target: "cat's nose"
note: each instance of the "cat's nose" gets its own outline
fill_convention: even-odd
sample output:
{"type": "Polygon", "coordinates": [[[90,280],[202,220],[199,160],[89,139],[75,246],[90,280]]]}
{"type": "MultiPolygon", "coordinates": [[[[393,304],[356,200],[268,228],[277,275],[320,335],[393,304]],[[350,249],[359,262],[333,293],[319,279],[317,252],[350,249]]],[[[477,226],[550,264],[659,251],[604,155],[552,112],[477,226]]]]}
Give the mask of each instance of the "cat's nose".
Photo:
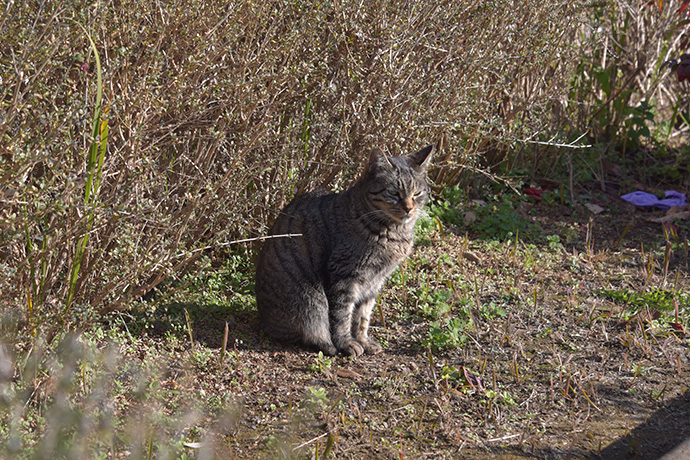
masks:
{"type": "Polygon", "coordinates": [[[403,200],[402,205],[403,210],[407,213],[409,214],[412,210],[414,207],[414,202],[411,197],[407,199],[403,200]]]}

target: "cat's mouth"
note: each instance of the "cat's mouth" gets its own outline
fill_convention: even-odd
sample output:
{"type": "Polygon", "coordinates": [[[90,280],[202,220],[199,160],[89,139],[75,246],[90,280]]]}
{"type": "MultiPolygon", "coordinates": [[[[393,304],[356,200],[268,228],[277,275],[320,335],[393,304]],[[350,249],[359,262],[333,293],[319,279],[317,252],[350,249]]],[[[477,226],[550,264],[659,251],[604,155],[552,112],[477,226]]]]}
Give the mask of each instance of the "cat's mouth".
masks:
{"type": "Polygon", "coordinates": [[[393,219],[399,223],[405,224],[408,223],[414,219],[417,213],[416,210],[410,210],[409,212],[402,210],[397,210],[390,214],[393,219]]]}

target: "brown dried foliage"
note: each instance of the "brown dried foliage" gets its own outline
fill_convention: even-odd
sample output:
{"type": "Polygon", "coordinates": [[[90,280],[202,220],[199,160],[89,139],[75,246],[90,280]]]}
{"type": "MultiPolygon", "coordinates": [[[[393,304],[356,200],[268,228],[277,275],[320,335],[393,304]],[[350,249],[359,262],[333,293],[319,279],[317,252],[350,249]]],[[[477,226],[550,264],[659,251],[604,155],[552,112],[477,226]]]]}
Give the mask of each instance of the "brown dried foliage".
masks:
{"type": "Polygon", "coordinates": [[[319,185],[343,188],[356,174],[367,150],[376,145],[395,155],[434,141],[443,145],[434,179],[439,186],[463,181],[463,167],[501,162],[513,140],[555,132],[558,120],[550,116],[551,102],[563,93],[572,63],[572,42],[582,11],[578,2],[465,3],[452,0],[425,3],[268,1],[229,3],[207,1],[73,3],[51,1],[8,2],[0,16],[0,157],[0,280],[3,303],[15,306],[30,305],[45,315],[63,311],[66,282],[77,238],[85,232],[87,213],[96,215],[79,276],[74,316],[126,307],[160,282],[190,267],[200,254],[238,237],[262,235],[275,211],[295,193],[319,185]],[[104,68],[104,102],[110,130],[100,198],[94,209],[84,210],[85,153],[88,149],[95,71],[87,40],[76,23],[84,24],[98,45],[104,68]]]}

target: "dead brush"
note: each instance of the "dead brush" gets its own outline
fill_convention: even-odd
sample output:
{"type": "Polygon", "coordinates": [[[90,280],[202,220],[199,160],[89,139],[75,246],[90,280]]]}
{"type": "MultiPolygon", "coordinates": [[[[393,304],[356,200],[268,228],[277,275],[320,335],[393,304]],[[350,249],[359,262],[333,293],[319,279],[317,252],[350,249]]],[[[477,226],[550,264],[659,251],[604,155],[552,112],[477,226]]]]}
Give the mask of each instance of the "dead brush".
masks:
{"type": "Polygon", "coordinates": [[[391,154],[435,137],[443,146],[434,177],[437,185],[459,182],[465,167],[476,168],[479,155],[491,151],[489,163],[499,162],[512,143],[551,127],[542,110],[564,88],[571,62],[569,40],[582,16],[576,4],[551,5],[528,0],[519,8],[492,9],[449,1],[381,7],[353,2],[328,4],[321,9],[280,2],[247,3],[230,9],[209,1],[188,9],[180,2],[163,8],[143,2],[134,10],[113,2],[94,9],[52,1],[8,4],[1,18],[3,46],[0,136],[3,140],[1,185],[3,205],[1,227],[8,230],[0,245],[0,263],[7,273],[0,285],[10,305],[25,306],[30,291],[34,318],[48,314],[50,302],[73,312],[70,321],[129,307],[164,282],[170,287],[183,272],[194,269],[200,255],[227,241],[264,234],[274,212],[298,192],[320,185],[342,188],[354,178],[369,147],[382,144],[391,154]],[[80,17],[93,39],[103,64],[102,105],[108,114],[107,154],[99,165],[100,186],[86,205],[83,198],[90,171],[80,159],[91,139],[82,108],[94,106],[94,55],[70,17],[80,17]]]}

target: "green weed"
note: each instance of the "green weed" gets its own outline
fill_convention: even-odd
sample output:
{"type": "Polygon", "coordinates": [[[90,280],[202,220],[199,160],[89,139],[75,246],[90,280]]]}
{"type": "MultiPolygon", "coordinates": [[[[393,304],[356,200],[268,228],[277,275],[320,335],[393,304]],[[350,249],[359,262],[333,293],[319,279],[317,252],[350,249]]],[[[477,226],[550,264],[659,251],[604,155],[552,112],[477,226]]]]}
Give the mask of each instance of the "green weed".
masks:
{"type": "Polygon", "coordinates": [[[323,352],[319,351],[314,363],[310,365],[310,369],[314,372],[318,372],[329,375],[330,373],[332,363],[332,359],[324,357],[323,352]]]}
{"type": "Polygon", "coordinates": [[[453,294],[451,290],[445,288],[433,289],[429,289],[428,285],[419,289],[411,294],[412,297],[417,299],[417,308],[422,316],[429,319],[439,319],[448,313],[451,308],[453,294]]]}
{"type": "Polygon", "coordinates": [[[103,167],[106,151],[108,136],[108,120],[103,118],[104,112],[102,106],[103,89],[101,64],[98,50],[95,43],[84,27],[80,25],[87,36],[95,58],[97,83],[90,144],[88,152],[86,169],[87,175],[84,196],[84,207],[87,211],[87,218],[83,236],[79,238],[76,247],[69,278],[65,308],[66,312],[71,308],[75,294],[84,253],[94,222],[95,214],[93,208],[99,199],[99,195],[103,172],[103,167]]]}
{"type": "Polygon", "coordinates": [[[506,406],[517,406],[518,404],[513,395],[507,391],[496,391],[488,389],[485,393],[486,397],[490,400],[496,403],[506,406]]]}
{"type": "Polygon", "coordinates": [[[309,386],[305,389],[307,390],[305,399],[302,401],[302,405],[312,411],[323,411],[327,409],[330,405],[330,401],[328,397],[324,388],[316,388],[309,386]]]}
{"type": "Polygon", "coordinates": [[[427,205],[428,213],[432,218],[436,218],[446,225],[452,225],[458,227],[463,226],[462,215],[460,208],[467,199],[464,193],[457,185],[443,189],[439,197],[433,197],[427,205]]]}
{"type": "Polygon", "coordinates": [[[452,350],[460,347],[468,341],[465,332],[469,325],[467,321],[457,317],[446,317],[430,323],[427,338],[422,341],[422,345],[430,347],[432,351],[436,352],[452,350]]]}
{"type": "Polygon", "coordinates": [[[496,302],[491,301],[491,302],[481,304],[479,310],[482,318],[490,321],[505,318],[508,314],[504,307],[504,305],[496,302]]]}
{"type": "Polygon", "coordinates": [[[644,308],[654,309],[663,312],[671,312],[678,308],[683,311],[690,310],[690,294],[666,290],[658,288],[653,288],[647,291],[640,292],[627,289],[618,290],[612,289],[602,289],[595,291],[598,295],[623,305],[634,312],[644,308]]]}
{"type": "Polygon", "coordinates": [[[504,240],[517,237],[527,241],[540,239],[543,235],[543,231],[540,226],[519,214],[516,207],[520,199],[505,196],[499,201],[489,202],[476,208],[477,220],[470,224],[470,228],[481,238],[504,240]]]}

